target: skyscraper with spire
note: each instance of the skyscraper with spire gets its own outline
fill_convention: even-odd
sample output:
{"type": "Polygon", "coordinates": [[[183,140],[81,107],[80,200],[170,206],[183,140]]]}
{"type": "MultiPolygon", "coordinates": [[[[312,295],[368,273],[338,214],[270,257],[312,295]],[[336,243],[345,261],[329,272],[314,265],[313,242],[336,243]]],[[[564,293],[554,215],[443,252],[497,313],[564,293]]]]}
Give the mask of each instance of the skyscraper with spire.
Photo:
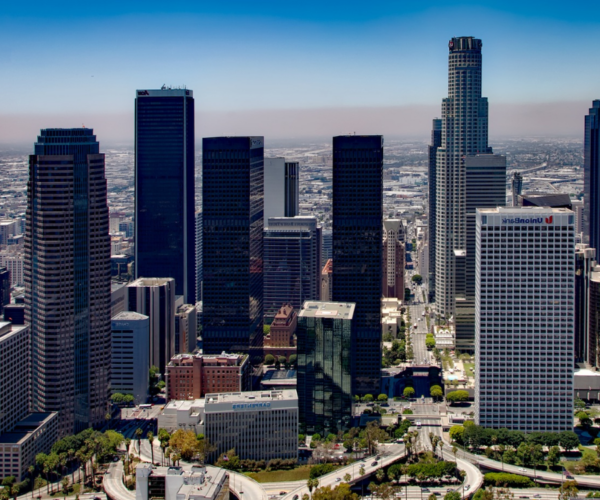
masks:
{"type": "Polygon", "coordinates": [[[481,96],[482,68],[482,41],[473,37],[456,37],[449,41],[448,97],[442,100],[442,121],[441,143],[437,150],[436,159],[436,191],[435,292],[436,308],[439,315],[448,318],[455,315],[455,303],[457,294],[464,294],[464,281],[466,261],[466,174],[465,157],[473,155],[493,152],[488,146],[488,105],[487,98],[481,96]]]}

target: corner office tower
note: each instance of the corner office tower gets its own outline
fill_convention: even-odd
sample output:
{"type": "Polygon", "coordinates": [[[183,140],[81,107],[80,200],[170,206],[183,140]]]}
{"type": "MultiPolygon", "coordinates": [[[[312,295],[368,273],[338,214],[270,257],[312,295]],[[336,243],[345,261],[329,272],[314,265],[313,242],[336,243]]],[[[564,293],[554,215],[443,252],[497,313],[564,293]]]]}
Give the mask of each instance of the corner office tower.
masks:
{"type": "Polygon", "coordinates": [[[376,393],[380,386],[381,348],[381,307],[383,232],[383,183],[383,136],[354,136],[338,136],[333,138],[333,207],[332,230],[333,252],[333,301],[356,303],[356,308],[353,317],[351,346],[352,394],[376,393]]]}
{"type": "Polygon", "coordinates": [[[35,146],[35,154],[30,156],[26,219],[25,253],[26,320],[31,326],[33,360],[32,365],[32,412],[60,412],[59,435],[65,436],[105,422],[106,406],[109,393],[111,342],[110,296],[110,242],[104,155],[99,153],[99,144],[91,129],[43,129],[35,146]]]}
{"type": "Polygon", "coordinates": [[[194,106],[193,91],[185,89],[164,89],[158,90],[137,90],[135,105],[135,260],[136,278],[151,277],[175,278],[175,295],[183,295],[185,303],[194,304],[196,297],[195,197],[194,154],[194,106]]]}
{"type": "Polygon", "coordinates": [[[441,144],[437,150],[436,163],[436,224],[435,295],[437,312],[440,316],[448,318],[455,315],[455,302],[457,293],[463,293],[461,281],[464,282],[466,242],[466,176],[465,157],[477,154],[492,152],[488,145],[488,104],[486,98],[481,97],[482,63],[481,40],[471,37],[459,37],[450,39],[449,51],[448,97],[442,100],[442,131],[441,144]]]}

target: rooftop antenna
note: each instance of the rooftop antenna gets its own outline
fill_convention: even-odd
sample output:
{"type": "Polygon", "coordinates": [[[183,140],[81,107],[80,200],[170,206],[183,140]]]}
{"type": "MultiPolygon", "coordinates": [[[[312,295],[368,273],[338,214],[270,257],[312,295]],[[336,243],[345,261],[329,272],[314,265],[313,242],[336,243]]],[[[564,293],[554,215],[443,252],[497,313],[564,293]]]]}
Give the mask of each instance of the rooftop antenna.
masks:
{"type": "Polygon", "coordinates": [[[164,85],[161,87],[161,90],[166,90],[166,84],[162,84],[164,85]]]}

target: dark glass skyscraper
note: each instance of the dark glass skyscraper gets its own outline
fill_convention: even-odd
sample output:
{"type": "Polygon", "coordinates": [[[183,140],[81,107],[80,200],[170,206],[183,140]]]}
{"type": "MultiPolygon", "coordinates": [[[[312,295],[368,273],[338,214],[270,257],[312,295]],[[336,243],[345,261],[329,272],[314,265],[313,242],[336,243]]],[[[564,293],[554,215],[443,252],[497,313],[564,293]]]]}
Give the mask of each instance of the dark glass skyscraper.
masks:
{"type": "Polygon", "coordinates": [[[135,261],[136,277],[169,277],[175,279],[176,295],[183,295],[185,303],[195,304],[196,288],[195,262],[196,258],[195,237],[194,113],[193,91],[184,89],[162,89],[158,90],[138,90],[135,107],[135,261]]]}
{"type": "Polygon", "coordinates": [[[298,394],[300,423],[304,432],[324,432],[325,434],[349,427],[352,414],[352,326],[355,304],[347,303],[333,303],[317,301],[310,301],[305,303],[299,314],[297,331],[298,351],[298,394]]]}
{"type": "Polygon", "coordinates": [[[428,200],[429,204],[428,225],[428,242],[429,264],[428,288],[429,294],[429,300],[433,301],[435,297],[436,241],[436,190],[437,186],[436,181],[436,161],[437,149],[441,146],[442,134],[442,119],[436,118],[432,121],[431,144],[428,148],[428,200]]]}
{"type": "Polygon", "coordinates": [[[285,162],[285,176],[284,217],[294,217],[299,215],[299,162],[285,162]]]}
{"type": "Polygon", "coordinates": [[[104,422],[110,378],[111,332],[110,309],[111,285],[110,242],[104,155],[99,153],[99,144],[91,129],[43,129],[35,146],[35,154],[30,156],[25,243],[26,321],[31,324],[33,361],[32,366],[32,411],[37,412],[59,411],[59,435],[64,436],[104,422]]]}
{"type": "Polygon", "coordinates": [[[220,353],[224,350],[235,351],[247,350],[249,346],[260,345],[262,341],[263,315],[263,213],[264,191],[263,185],[264,141],[262,137],[219,137],[203,139],[203,319],[202,333],[204,353],[220,353]]]}
{"type": "Polygon", "coordinates": [[[332,229],[333,251],[333,302],[351,302],[356,304],[352,330],[352,373],[354,394],[378,393],[380,381],[381,355],[381,303],[383,219],[382,197],[383,185],[383,137],[379,135],[373,136],[352,136],[333,137],[333,212],[332,229]]]}
{"type": "Polygon", "coordinates": [[[584,233],[589,236],[589,243],[590,247],[595,248],[597,252],[600,251],[600,100],[593,100],[593,107],[589,109],[589,113],[585,118],[584,159],[584,209],[583,213],[584,225],[584,233]]]}

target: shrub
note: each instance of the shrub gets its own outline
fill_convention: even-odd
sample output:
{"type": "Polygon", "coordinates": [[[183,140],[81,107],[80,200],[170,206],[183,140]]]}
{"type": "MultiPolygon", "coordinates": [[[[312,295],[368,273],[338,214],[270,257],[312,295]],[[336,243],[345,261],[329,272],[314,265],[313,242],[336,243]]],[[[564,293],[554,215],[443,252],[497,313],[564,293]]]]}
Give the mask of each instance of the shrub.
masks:
{"type": "Polygon", "coordinates": [[[501,473],[488,473],[484,475],[484,481],[486,486],[494,486],[509,487],[526,488],[531,487],[535,484],[527,477],[515,474],[499,472],[501,473]]]}
{"type": "Polygon", "coordinates": [[[453,391],[448,393],[446,396],[446,400],[451,403],[467,401],[469,398],[469,393],[465,390],[456,390],[458,391],[453,391]]]}
{"type": "Polygon", "coordinates": [[[311,479],[315,479],[331,472],[334,470],[334,465],[330,463],[321,464],[315,465],[311,467],[309,475],[311,479]]]}
{"type": "Polygon", "coordinates": [[[273,355],[269,354],[268,353],[265,357],[264,365],[272,365],[275,363],[275,359],[273,355]]]}

